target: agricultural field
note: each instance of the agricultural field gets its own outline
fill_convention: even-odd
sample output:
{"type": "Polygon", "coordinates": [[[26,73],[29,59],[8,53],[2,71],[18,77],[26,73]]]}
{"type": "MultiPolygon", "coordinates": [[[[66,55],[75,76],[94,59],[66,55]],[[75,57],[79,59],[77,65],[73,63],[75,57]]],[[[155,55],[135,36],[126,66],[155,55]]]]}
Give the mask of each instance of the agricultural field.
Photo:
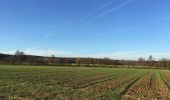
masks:
{"type": "Polygon", "coordinates": [[[0,65],[0,100],[99,100],[97,99],[104,100],[144,100],[170,100],[170,71],[168,70],[149,69],[117,68],[109,68],[77,67],[58,67],[36,66],[28,66],[0,65]]]}

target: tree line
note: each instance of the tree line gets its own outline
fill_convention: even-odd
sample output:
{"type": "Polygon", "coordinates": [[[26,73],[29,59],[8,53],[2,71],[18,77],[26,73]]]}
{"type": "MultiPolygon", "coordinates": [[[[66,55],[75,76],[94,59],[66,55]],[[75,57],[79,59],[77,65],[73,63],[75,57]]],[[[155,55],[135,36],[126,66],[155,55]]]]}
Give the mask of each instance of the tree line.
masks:
{"type": "Polygon", "coordinates": [[[127,66],[131,67],[136,66],[148,67],[152,68],[153,67],[157,67],[170,68],[170,60],[163,58],[159,60],[155,60],[153,56],[150,55],[148,58],[149,59],[140,58],[137,60],[115,60],[108,58],[69,58],[55,57],[55,55],[53,55],[50,57],[35,56],[31,55],[27,55],[23,52],[19,51],[16,51],[14,55],[12,55],[0,54],[0,64],[6,64],[29,65],[68,65],[83,66],[81,65],[88,66],[86,65],[91,66],[122,66],[126,67],[127,66]]]}

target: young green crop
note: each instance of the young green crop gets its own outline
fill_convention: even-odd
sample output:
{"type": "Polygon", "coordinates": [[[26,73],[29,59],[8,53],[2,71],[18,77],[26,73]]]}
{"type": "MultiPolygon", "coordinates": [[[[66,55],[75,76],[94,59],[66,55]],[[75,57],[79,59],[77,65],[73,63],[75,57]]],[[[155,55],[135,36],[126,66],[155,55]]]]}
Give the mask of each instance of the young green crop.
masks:
{"type": "Polygon", "coordinates": [[[113,99],[117,100],[122,99],[126,99],[128,94],[128,98],[142,98],[138,95],[143,95],[147,98],[154,98],[163,97],[169,100],[169,91],[168,87],[170,83],[169,75],[170,71],[168,70],[156,70],[152,69],[150,70],[146,69],[118,68],[104,68],[100,67],[96,68],[82,67],[62,67],[34,66],[22,66],[12,65],[8,66],[0,65],[0,99],[12,99],[10,100],[17,99],[42,99],[46,100],[59,99],[77,99],[81,100],[88,99],[113,99]],[[131,91],[134,90],[136,91],[131,91]]]}

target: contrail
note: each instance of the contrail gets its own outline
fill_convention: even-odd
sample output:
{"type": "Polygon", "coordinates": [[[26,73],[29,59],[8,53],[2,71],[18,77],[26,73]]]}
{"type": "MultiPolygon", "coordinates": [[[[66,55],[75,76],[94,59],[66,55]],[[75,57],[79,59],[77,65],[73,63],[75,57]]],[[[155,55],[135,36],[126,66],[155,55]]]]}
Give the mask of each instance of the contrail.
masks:
{"type": "Polygon", "coordinates": [[[170,17],[165,17],[161,18],[151,21],[145,24],[147,24],[158,23],[164,21],[165,21],[170,19],[170,17]]]}
{"type": "Polygon", "coordinates": [[[44,36],[42,39],[46,39],[53,35],[55,33],[48,33],[45,35],[44,36]]]}
{"type": "Polygon", "coordinates": [[[78,20],[78,22],[81,22],[87,19],[94,14],[104,8],[108,6],[116,0],[112,0],[106,3],[100,7],[94,10],[90,13],[78,20]]]}
{"type": "Polygon", "coordinates": [[[124,2],[111,9],[108,10],[99,15],[97,18],[100,18],[108,14],[109,13],[116,11],[125,6],[129,3],[133,1],[134,0],[128,0],[124,2]]]}
{"type": "Polygon", "coordinates": [[[113,33],[117,33],[125,31],[132,29],[134,29],[138,27],[140,27],[146,25],[153,24],[161,22],[168,20],[170,20],[170,17],[164,17],[157,19],[143,23],[134,25],[127,27],[115,30],[112,30],[105,32],[92,35],[94,36],[97,37],[95,36],[100,36],[107,35],[113,33]]]}
{"type": "Polygon", "coordinates": [[[96,37],[105,35],[113,33],[117,33],[125,31],[131,29],[135,28],[135,26],[129,26],[131,27],[127,27],[119,29],[107,31],[102,33],[94,34],[93,37],[96,37]]]}

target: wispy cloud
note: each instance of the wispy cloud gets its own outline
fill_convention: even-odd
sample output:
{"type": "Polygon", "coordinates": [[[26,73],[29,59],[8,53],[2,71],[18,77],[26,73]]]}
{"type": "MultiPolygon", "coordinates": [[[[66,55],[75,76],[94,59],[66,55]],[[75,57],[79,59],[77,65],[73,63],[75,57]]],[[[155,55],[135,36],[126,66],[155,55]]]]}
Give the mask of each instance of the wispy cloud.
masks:
{"type": "Polygon", "coordinates": [[[170,20],[170,17],[161,17],[163,18],[159,18],[155,20],[150,21],[144,24],[152,24],[162,22],[168,20],[170,20]]]}
{"type": "Polygon", "coordinates": [[[56,33],[54,32],[50,32],[52,33],[48,33],[43,36],[42,39],[46,39],[50,37],[56,33]]]}
{"type": "Polygon", "coordinates": [[[106,15],[112,12],[114,12],[125,6],[131,2],[135,0],[126,0],[126,1],[114,7],[113,8],[106,11],[99,15],[95,20],[101,18],[106,15]]]}
{"type": "Polygon", "coordinates": [[[121,28],[119,29],[111,30],[104,32],[93,34],[92,37],[95,37],[107,35],[113,33],[117,33],[122,32],[133,28],[135,28],[131,26],[129,27],[121,28]]]}
{"type": "Polygon", "coordinates": [[[103,9],[113,3],[115,0],[112,0],[108,2],[98,8],[94,10],[90,13],[79,19],[78,22],[81,22],[87,19],[97,12],[103,9]]]}
{"type": "Polygon", "coordinates": [[[163,17],[161,18],[160,18],[150,21],[138,24],[133,25],[126,27],[118,29],[111,30],[104,32],[98,33],[93,35],[93,37],[101,36],[106,35],[113,33],[117,33],[129,30],[142,27],[142,26],[147,25],[154,24],[162,22],[169,20],[170,20],[170,17],[163,17]]]}

